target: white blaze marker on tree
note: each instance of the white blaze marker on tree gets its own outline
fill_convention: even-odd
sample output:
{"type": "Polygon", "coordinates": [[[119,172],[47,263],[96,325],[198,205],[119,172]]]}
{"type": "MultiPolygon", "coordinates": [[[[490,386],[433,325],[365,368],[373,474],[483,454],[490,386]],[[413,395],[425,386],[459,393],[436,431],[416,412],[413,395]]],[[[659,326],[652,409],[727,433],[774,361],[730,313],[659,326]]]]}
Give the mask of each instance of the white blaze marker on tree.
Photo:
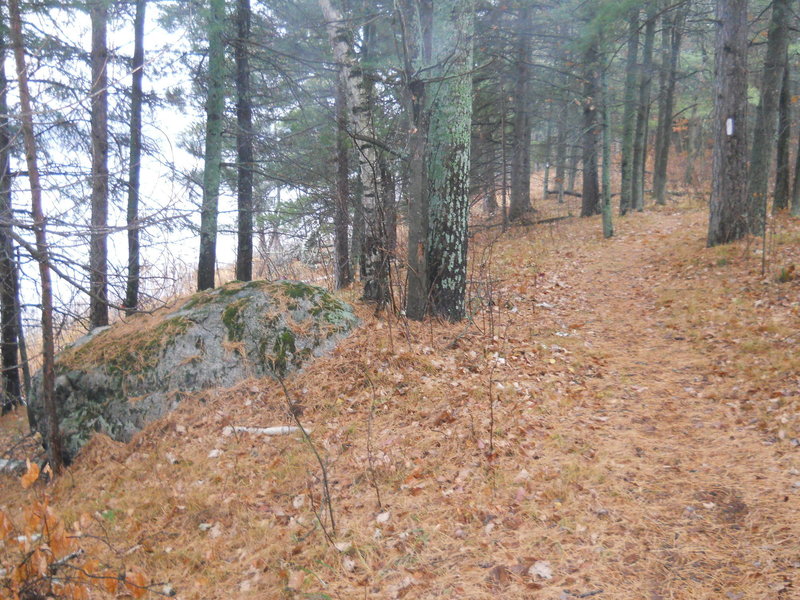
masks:
{"type": "Polygon", "coordinates": [[[727,136],[732,136],[734,131],[734,119],[729,117],[726,121],[726,130],[727,136]]]}

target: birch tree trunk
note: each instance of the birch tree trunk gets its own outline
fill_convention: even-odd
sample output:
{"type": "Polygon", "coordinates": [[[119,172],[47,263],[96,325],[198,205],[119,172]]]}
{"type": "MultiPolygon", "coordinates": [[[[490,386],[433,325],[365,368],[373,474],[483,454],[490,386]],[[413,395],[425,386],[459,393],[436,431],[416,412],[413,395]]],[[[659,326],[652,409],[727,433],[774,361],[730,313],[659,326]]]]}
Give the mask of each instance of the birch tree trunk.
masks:
{"type": "Polygon", "coordinates": [[[379,308],[385,304],[389,297],[388,280],[388,246],[380,193],[378,151],[374,143],[375,135],[371,120],[371,109],[368,91],[371,87],[365,79],[365,73],[357,61],[353,47],[352,35],[338,7],[334,7],[331,0],[318,0],[325,20],[335,62],[344,73],[344,85],[348,108],[348,117],[352,137],[355,141],[359,159],[359,169],[362,188],[362,201],[364,221],[364,234],[361,258],[363,282],[363,299],[377,304],[379,308]]]}

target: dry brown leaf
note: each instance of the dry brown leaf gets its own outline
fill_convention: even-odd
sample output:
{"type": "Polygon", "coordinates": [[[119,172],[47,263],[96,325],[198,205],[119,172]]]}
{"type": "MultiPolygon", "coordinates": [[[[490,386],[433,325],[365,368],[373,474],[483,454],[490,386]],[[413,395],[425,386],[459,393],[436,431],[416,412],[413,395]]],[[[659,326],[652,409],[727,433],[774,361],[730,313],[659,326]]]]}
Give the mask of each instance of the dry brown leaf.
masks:
{"type": "Polygon", "coordinates": [[[36,482],[39,477],[40,473],[40,469],[37,463],[32,463],[28,458],[27,463],[27,471],[21,478],[21,484],[24,489],[28,489],[36,482]]]}

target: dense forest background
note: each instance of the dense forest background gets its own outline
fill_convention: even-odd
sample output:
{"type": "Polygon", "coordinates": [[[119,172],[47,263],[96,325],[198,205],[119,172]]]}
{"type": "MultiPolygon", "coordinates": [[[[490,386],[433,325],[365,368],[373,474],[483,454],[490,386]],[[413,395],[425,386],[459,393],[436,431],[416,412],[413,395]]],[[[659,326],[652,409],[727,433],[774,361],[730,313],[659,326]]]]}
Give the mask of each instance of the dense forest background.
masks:
{"type": "Polygon", "coordinates": [[[709,198],[709,246],[764,232],[772,210],[800,211],[798,176],[796,3],[734,0],[506,2],[400,0],[390,3],[314,1],[90,1],[66,4],[10,1],[3,6],[0,51],[0,259],[5,407],[17,401],[30,373],[16,367],[38,364],[77,331],[107,324],[111,318],[153,307],[194,286],[203,290],[227,279],[301,277],[343,288],[358,278],[364,299],[419,319],[430,313],[456,322],[469,313],[468,238],[476,229],[603,213],[603,235],[613,236],[615,218],[687,195],[709,198]],[[27,356],[22,332],[34,336],[42,358],[27,356]]]}

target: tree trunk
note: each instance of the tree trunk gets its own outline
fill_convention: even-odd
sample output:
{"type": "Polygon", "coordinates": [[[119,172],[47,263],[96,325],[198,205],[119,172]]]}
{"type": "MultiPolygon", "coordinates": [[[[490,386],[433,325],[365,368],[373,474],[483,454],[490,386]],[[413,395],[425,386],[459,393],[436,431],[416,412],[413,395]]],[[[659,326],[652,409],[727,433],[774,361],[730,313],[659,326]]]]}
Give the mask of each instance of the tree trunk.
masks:
{"type": "Polygon", "coordinates": [[[41,320],[42,366],[42,400],[47,421],[45,438],[48,460],[53,471],[57,474],[63,470],[63,455],[55,395],[54,345],[52,289],[45,217],[42,209],[41,188],[37,160],[32,108],[25,61],[21,19],[18,0],[9,0],[10,34],[14,50],[18,81],[21,110],[21,124],[31,192],[31,201],[33,224],[36,242],[36,259],[39,265],[41,292],[42,316],[41,320]]]}
{"type": "Polygon", "coordinates": [[[345,87],[350,124],[358,152],[362,193],[362,200],[364,223],[361,265],[363,284],[363,299],[377,304],[380,309],[389,298],[388,279],[388,251],[379,177],[378,149],[372,141],[377,138],[372,126],[370,90],[372,85],[362,67],[356,59],[353,48],[352,34],[340,10],[332,5],[331,0],[318,0],[325,19],[335,62],[343,68],[346,74],[345,87]]]}
{"type": "MultiPolygon", "coordinates": [[[[32,383],[24,329],[23,327],[21,305],[19,294],[19,286],[17,286],[14,301],[15,316],[17,325],[18,339],[18,345],[20,361],[23,378],[23,390],[25,398],[29,398],[32,383]]],[[[19,273],[19,247],[16,247],[16,255],[15,268],[17,273],[19,273]]],[[[30,412],[29,414],[29,423],[30,421],[30,412]]]]}
{"type": "Polygon", "coordinates": [[[405,72],[407,104],[410,112],[412,126],[409,138],[409,181],[407,281],[406,314],[410,319],[421,320],[427,312],[429,293],[427,267],[428,196],[425,150],[428,131],[428,116],[426,110],[426,83],[418,76],[421,67],[429,63],[431,54],[425,50],[430,48],[432,5],[428,2],[417,2],[405,0],[401,5],[404,22],[406,58],[404,66],[405,72]]]}
{"type": "Polygon", "coordinates": [[[750,159],[750,175],[748,193],[748,221],[750,232],[754,234],[762,234],[764,227],[768,201],[768,185],[770,174],[772,157],[775,152],[775,141],[777,111],[788,41],[788,24],[791,17],[790,0],[772,0],[772,11],[761,83],[760,101],[756,116],[750,159]]]}
{"type": "Polygon", "coordinates": [[[623,124],[621,159],[621,181],[619,215],[624,215],[632,208],[633,175],[633,152],[636,121],[637,93],[637,64],[639,40],[639,6],[637,5],[630,12],[628,28],[627,56],[624,95],[623,124]]]}
{"type": "Polygon", "coordinates": [[[433,11],[433,26],[432,39],[437,42],[432,54],[432,74],[436,79],[426,97],[430,117],[426,155],[428,180],[429,222],[428,233],[427,262],[432,312],[453,322],[462,320],[466,315],[467,237],[469,201],[470,136],[472,105],[472,87],[471,82],[474,3],[470,0],[435,0],[433,11]]]}
{"type": "Polygon", "coordinates": [[[598,158],[597,147],[601,130],[598,123],[597,112],[597,105],[600,99],[598,80],[598,47],[596,39],[592,39],[584,55],[584,65],[586,70],[584,75],[583,122],[583,176],[581,217],[585,217],[599,214],[601,210],[598,174],[598,158]]]}
{"type": "Polygon", "coordinates": [[[253,243],[253,165],[254,161],[253,140],[252,108],[250,92],[250,76],[249,55],[251,11],[250,0],[237,0],[236,24],[237,28],[237,40],[235,46],[237,109],[237,202],[238,206],[237,233],[236,279],[240,281],[252,281],[253,243]]]}
{"type": "Polygon", "coordinates": [[[107,0],[93,0],[90,9],[92,36],[91,61],[91,74],[92,78],[91,95],[92,186],[91,199],[90,280],[90,328],[108,325],[109,319],[107,293],[107,245],[108,229],[107,225],[108,203],[108,97],[107,66],[108,62],[107,35],[108,7],[107,0]]]}
{"type": "Polygon", "coordinates": [[[337,126],[336,159],[337,166],[334,225],[335,245],[335,283],[336,289],[341,289],[351,284],[353,280],[349,252],[349,239],[348,235],[349,227],[349,149],[347,125],[346,75],[340,64],[337,80],[335,102],[335,106],[337,126]]]}
{"type": "Polygon", "coordinates": [[[0,332],[0,343],[2,347],[2,414],[21,404],[21,393],[19,371],[18,344],[19,335],[17,307],[18,287],[18,274],[14,254],[12,235],[13,210],[12,201],[11,178],[9,170],[10,134],[7,97],[8,81],[5,70],[6,42],[4,31],[0,31],[0,332]]]}
{"type": "Polygon", "coordinates": [[[563,205],[564,197],[566,168],[567,132],[567,128],[569,112],[568,105],[560,109],[560,117],[557,124],[556,154],[555,165],[556,169],[555,178],[558,203],[563,205]]]}
{"type": "Polygon", "coordinates": [[[707,245],[712,246],[728,243],[741,238],[748,232],[747,211],[747,56],[747,0],[717,0],[716,11],[718,26],[716,45],[715,76],[714,144],[712,168],[712,187],[707,245]]]}
{"type": "Polygon", "coordinates": [[[792,190],[791,211],[791,215],[794,217],[800,217],[800,135],[798,135],[798,142],[795,155],[794,176],[794,181],[792,190]]]}
{"type": "Polygon", "coordinates": [[[634,140],[632,172],[632,191],[631,198],[632,208],[638,211],[642,211],[644,207],[644,178],[646,167],[647,143],[647,134],[649,115],[652,80],[652,61],[655,32],[656,13],[655,6],[655,0],[650,0],[647,10],[647,15],[645,29],[645,37],[642,60],[634,140]]]}
{"type": "Polygon", "coordinates": [[[200,243],[197,282],[198,291],[213,288],[215,283],[216,248],[222,143],[224,99],[224,54],[223,31],[225,16],[225,0],[209,0],[209,11],[207,24],[208,40],[208,87],[206,103],[206,121],[203,184],[203,197],[201,210],[200,243]]]}
{"type": "Polygon", "coordinates": [[[127,206],[128,270],[125,301],[126,313],[130,315],[136,312],[139,304],[140,272],[139,206],[141,157],[142,151],[142,112],[143,90],[142,86],[144,67],[144,33],[146,0],[137,0],[134,27],[134,51],[132,65],[130,143],[128,194],[127,206]]]}
{"type": "Polygon", "coordinates": [[[551,146],[552,126],[554,111],[553,104],[549,108],[545,136],[545,140],[543,156],[545,163],[542,188],[542,199],[545,200],[547,199],[550,182],[551,157],[552,153],[551,146]]]}
{"type": "Polygon", "coordinates": [[[791,111],[790,72],[787,55],[784,62],[784,71],[779,102],[778,135],[776,161],[777,162],[774,198],[774,210],[784,210],[789,207],[790,191],[790,167],[791,111]]]}
{"type": "Polygon", "coordinates": [[[679,8],[665,30],[664,39],[666,48],[662,55],[663,85],[661,89],[658,122],[656,135],[653,180],[654,195],[656,204],[664,206],[666,193],[667,171],[672,133],[672,117],[674,109],[674,100],[677,75],[677,67],[683,30],[684,12],[679,8]]]}
{"type": "Polygon", "coordinates": [[[578,162],[579,162],[581,153],[577,151],[578,146],[573,144],[569,144],[569,166],[568,171],[567,192],[574,192],[575,188],[575,181],[578,169],[578,162]]]}
{"type": "Polygon", "coordinates": [[[530,160],[531,127],[529,113],[529,66],[531,59],[530,9],[527,2],[523,2],[519,10],[517,24],[514,73],[515,73],[514,92],[514,144],[511,167],[511,190],[508,219],[513,221],[518,219],[531,210],[530,189],[530,177],[531,173],[530,160]]]}
{"type": "Polygon", "coordinates": [[[607,70],[608,66],[603,59],[603,64],[600,71],[600,99],[602,126],[602,146],[603,150],[602,173],[602,221],[604,238],[608,239],[614,235],[613,221],[611,199],[611,178],[610,174],[611,150],[611,140],[609,110],[608,111],[609,97],[607,78],[607,70]]]}

